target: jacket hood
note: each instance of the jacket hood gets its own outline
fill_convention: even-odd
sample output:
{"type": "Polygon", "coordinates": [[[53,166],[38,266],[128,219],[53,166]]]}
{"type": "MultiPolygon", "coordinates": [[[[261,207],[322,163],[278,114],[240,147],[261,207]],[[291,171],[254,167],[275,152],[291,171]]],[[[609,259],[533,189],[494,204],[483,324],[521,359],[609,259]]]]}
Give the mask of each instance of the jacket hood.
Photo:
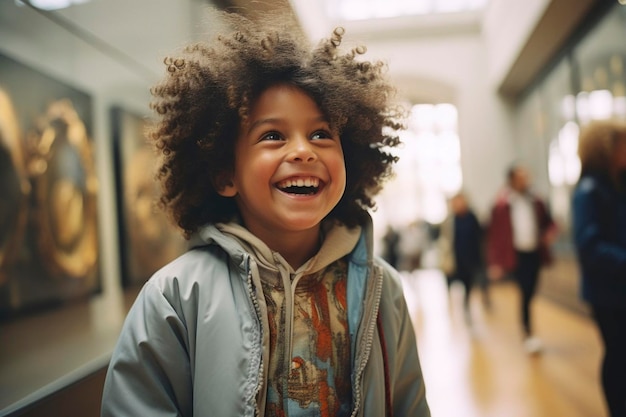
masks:
{"type": "Polygon", "coordinates": [[[372,253],[371,219],[364,227],[358,226],[350,228],[335,220],[329,219],[323,222],[321,234],[322,243],[319,251],[311,258],[296,270],[291,267],[281,254],[272,250],[260,239],[239,223],[235,222],[211,224],[204,226],[192,237],[191,242],[192,247],[210,244],[216,244],[223,248],[237,263],[242,262],[247,253],[253,256],[258,263],[271,270],[277,270],[278,264],[291,273],[306,274],[312,274],[321,270],[333,262],[352,252],[358,244],[363,231],[368,237],[358,247],[368,242],[365,247],[357,248],[359,261],[365,263],[372,253]]]}

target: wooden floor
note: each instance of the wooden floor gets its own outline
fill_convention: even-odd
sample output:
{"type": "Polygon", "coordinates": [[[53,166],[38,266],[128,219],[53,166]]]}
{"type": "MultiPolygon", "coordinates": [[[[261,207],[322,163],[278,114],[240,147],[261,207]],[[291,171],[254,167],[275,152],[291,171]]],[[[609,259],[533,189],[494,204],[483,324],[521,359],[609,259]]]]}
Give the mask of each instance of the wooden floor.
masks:
{"type": "Polygon", "coordinates": [[[467,322],[462,306],[463,288],[454,284],[449,294],[442,274],[434,270],[424,270],[403,275],[405,294],[418,339],[418,345],[426,386],[428,399],[433,417],[607,417],[601,392],[598,369],[601,358],[601,346],[599,336],[592,322],[585,316],[561,307],[542,297],[537,297],[532,304],[533,323],[538,337],[544,342],[542,354],[530,355],[523,350],[519,320],[517,288],[510,281],[491,286],[491,309],[485,309],[479,290],[472,293],[470,307],[471,325],[467,322]]]}

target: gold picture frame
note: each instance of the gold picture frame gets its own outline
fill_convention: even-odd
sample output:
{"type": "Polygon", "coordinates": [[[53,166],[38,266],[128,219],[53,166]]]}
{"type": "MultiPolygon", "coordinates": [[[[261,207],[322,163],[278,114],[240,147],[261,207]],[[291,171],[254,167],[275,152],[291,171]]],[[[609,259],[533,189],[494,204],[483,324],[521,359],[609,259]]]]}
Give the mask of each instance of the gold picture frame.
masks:
{"type": "Polygon", "coordinates": [[[20,314],[58,306],[68,302],[87,298],[100,291],[99,240],[97,204],[98,186],[91,133],[92,100],[89,95],[74,87],[8,56],[0,54],[0,137],[0,157],[11,163],[0,170],[0,199],[5,205],[0,208],[10,214],[10,218],[0,225],[0,320],[10,319],[20,314]]]}

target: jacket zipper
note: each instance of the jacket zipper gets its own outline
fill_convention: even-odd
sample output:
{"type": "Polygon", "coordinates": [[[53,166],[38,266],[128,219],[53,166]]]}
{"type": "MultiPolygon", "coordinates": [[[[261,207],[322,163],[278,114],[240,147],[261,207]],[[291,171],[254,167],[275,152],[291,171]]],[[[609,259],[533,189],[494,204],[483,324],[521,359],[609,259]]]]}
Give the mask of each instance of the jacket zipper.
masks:
{"type": "MultiPolygon", "coordinates": [[[[259,379],[263,378],[262,377],[264,367],[262,351],[263,330],[263,325],[261,316],[261,312],[256,293],[253,281],[252,267],[248,264],[247,279],[247,288],[249,299],[252,303],[258,322],[260,333],[259,335],[261,348],[259,353],[261,357],[259,364],[259,379]]],[[[255,417],[259,417],[261,414],[256,398],[264,382],[258,380],[254,394],[255,402],[255,417]]]]}
{"type": "Polygon", "coordinates": [[[285,298],[284,304],[285,306],[285,326],[284,330],[285,344],[285,356],[284,358],[286,369],[287,370],[291,369],[293,342],[293,330],[294,316],[293,318],[295,287],[298,284],[294,281],[297,279],[295,276],[293,282],[291,275],[288,271],[279,268],[284,290],[285,298]]]}
{"type": "MultiPolygon", "coordinates": [[[[376,285],[374,289],[374,304],[371,317],[369,319],[365,335],[365,341],[360,361],[356,370],[354,384],[354,408],[352,412],[351,417],[357,416],[361,404],[361,381],[362,375],[369,358],[373,341],[376,324],[376,319],[378,315],[382,290],[383,279],[382,278],[382,270],[375,266],[376,285]]],[[[367,312],[366,308],[363,312],[367,312]]]]}

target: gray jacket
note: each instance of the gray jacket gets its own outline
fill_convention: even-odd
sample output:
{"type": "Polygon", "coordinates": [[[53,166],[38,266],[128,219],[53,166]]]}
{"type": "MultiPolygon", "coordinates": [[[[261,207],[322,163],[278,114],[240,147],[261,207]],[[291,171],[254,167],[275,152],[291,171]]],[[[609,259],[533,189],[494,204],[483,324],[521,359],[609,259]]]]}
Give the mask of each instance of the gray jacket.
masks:
{"type": "MultiPolygon", "coordinates": [[[[256,292],[260,285],[252,272],[254,260],[236,240],[222,233],[212,225],[201,232],[205,245],[196,247],[158,271],[145,285],[128,314],[108,369],[103,395],[102,416],[202,416],[223,417],[264,415],[266,376],[269,347],[269,332],[263,331],[267,321],[263,297],[256,292]]],[[[386,385],[389,390],[394,416],[430,417],[417,351],[415,337],[397,273],[390,266],[372,256],[371,224],[362,234],[349,259],[347,292],[349,327],[352,343],[353,416],[386,417],[386,385]],[[377,315],[380,315],[381,326],[377,326],[377,315]],[[386,365],[389,379],[384,378],[386,365]],[[379,328],[385,336],[381,341],[379,328]]]]}

